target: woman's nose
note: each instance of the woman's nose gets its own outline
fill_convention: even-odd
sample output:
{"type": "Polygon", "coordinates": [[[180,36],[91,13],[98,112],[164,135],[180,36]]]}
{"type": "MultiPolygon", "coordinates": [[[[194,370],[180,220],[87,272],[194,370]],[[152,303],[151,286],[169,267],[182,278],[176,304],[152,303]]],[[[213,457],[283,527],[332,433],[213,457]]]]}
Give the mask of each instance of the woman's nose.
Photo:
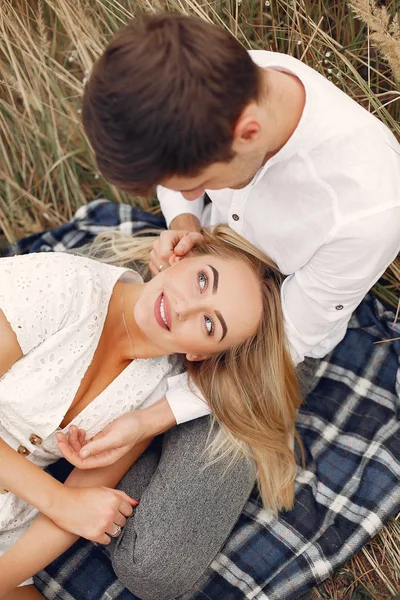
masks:
{"type": "Polygon", "coordinates": [[[176,310],[177,316],[180,321],[184,321],[195,314],[204,309],[203,305],[204,303],[200,299],[195,298],[177,298],[176,305],[176,310]]]}

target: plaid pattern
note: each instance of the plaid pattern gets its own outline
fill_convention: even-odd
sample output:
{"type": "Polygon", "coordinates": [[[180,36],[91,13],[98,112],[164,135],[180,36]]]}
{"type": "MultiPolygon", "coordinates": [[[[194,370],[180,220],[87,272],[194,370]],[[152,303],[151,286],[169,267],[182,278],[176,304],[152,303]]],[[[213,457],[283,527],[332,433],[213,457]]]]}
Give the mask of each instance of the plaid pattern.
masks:
{"type": "Polygon", "coordinates": [[[114,203],[103,199],[99,199],[81,207],[75,214],[73,219],[68,223],[50,231],[40,233],[24,238],[8,247],[6,256],[46,251],[64,251],[68,249],[75,248],[91,242],[96,235],[107,230],[118,230],[128,235],[152,228],[166,228],[165,220],[162,216],[150,214],[128,205],[114,203]]]}
{"type": "MultiPolygon", "coordinates": [[[[400,509],[400,442],[399,403],[400,381],[399,368],[400,342],[373,344],[379,340],[400,336],[400,325],[392,326],[394,315],[371,296],[367,296],[353,316],[345,338],[330,355],[320,362],[313,388],[299,414],[298,426],[306,451],[306,468],[298,470],[295,508],[276,519],[260,507],[256,494],[250,498],[224,547],[190,593],[182,595],[179,600],[294,600],[328,576],[355,553],[376,534],[388,517],[400,509]]],[[[36,585],[49,600],[133,600],[137,599],[117,581],[104,548],[82,540],[35,578],[36,585]]],[[[75,220],[63,228],[21,242],[14,246],[13,251],[64,249],[107,227],[117,227],[129,233],[136,230],[140,224],[130,222],[139,214],[142,223],[148,216],[133,209],[103,201],[97,201],[79,210],[75,220]]],[[[149,216],[152,226],[163,226],[162,219],[149,216]]]]}

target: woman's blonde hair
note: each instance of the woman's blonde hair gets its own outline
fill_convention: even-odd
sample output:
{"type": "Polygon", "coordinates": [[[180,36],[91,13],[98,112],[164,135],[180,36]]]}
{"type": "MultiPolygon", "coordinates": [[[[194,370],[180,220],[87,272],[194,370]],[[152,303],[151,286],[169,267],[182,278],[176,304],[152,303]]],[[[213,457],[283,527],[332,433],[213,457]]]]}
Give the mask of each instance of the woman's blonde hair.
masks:
{"type": "MultiPolygon", "coordinates": [[[[211,229],[203,229],[204,241],[191,251],[191,255],[209,255],[232,260],[243,260],[259,278],[263,304],[262,316],[257,332],[242,344],[211,356],[200,362],[187,362],[186,366],[191,382],[200,390],[220,427],[210,443],[213,458],[231,455],[232,461],[244,455],[254,460],[257,472],[257,481],[264,506],[270,508],[276,514],[279,509],[291,509],[294,498],[294,482],[296,471],[294,447],[296,408],[300,407],[301,399],[295,369],[290,357],[285,336],[281,305],[280,288],[282,277],[274,262],[229,227],[221,225],[211,229]]],[[[138,267],[138,262],[147,262],[154,240],[150,237],[128,237],[117,232],[100,234],[91,249],[90,255],[115,264],[138,267]]]]}

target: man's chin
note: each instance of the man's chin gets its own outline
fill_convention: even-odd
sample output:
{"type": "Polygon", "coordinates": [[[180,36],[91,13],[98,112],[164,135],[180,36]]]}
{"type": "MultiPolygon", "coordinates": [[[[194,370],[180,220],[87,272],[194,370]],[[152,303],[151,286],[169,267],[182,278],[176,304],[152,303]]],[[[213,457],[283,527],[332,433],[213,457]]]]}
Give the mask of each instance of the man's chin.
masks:
{"type": "Polygon", "coordinates": [[[243,189],[244,188],[248,186],[251,182],[253,178],[252,178],[248,180],[247,181],[240,184],[234,185],[236,186],[231,186],[230,189],[237,190],[243,189]]]}

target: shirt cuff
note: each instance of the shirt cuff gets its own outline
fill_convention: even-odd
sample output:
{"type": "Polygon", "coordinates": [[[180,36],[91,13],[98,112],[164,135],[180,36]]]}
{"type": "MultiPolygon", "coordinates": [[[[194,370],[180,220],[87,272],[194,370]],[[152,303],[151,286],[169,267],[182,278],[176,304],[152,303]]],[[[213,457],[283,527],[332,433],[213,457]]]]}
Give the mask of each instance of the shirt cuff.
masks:
{"type": "Polygon", "coordinates": [[[180,424],[206,415],[210,413],[210,409],[204,400],[200,396],[200,391],[197,397],[190,389],[188,385],[188,378],[186,373],[167,378],[168,390],[166,394],[167,400],[178,424],[180,424]]]}
{"type": "Polygon", "coordinates": [[[160,203],[161,209],[167,223],[168,228],[169,227],[174,218],[182,214],[191,214],[198,218],[200,222],[204,206],[204,195],[197,199],[192,201],[189,201],[184,198],[180,192],[173,191],[163,187],[164,186],[157,186],[157,196],[160,203]]]}

